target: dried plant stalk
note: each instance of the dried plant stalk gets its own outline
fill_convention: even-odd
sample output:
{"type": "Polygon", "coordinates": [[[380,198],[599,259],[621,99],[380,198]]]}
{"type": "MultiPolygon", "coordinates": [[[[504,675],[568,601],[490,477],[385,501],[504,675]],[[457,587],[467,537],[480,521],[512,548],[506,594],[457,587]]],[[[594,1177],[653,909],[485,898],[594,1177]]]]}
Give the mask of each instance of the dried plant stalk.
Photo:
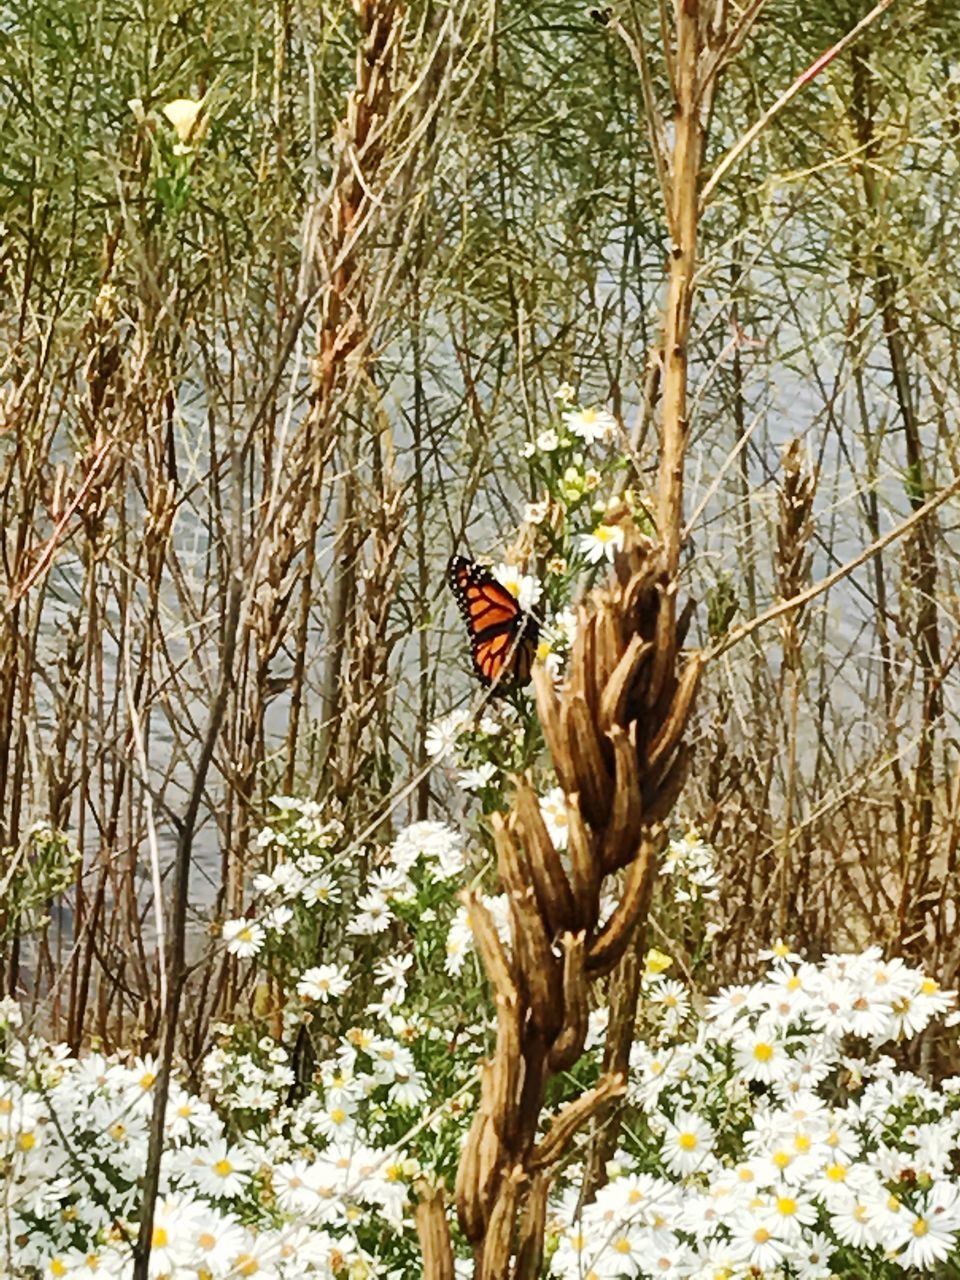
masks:
{"type": "Polygon", "coordinates": [[[560,693],[544,669],[536,667],[533,677],[539,715],[566,798],[570,860],[565,866],[551,840],[529,777],[518,779],[512,813],[490,817],[500,876],[510,904],[513,943],[510,955],[499,941],[488,913],[473,894],[465,898],[480,955],[497,995],[498,1033],[493,1056],[482,1067],[480,1108],[464,1147],[456,1182],[460,1225],[475,1251],[477,1277],[520,1280],[537,1275],[542,1256],[545,1209],[552,1173],[585,1123],[605,1112],[626,1087],[623,1073],[611,1071],[595,1088],[564,1108],[542,1136],[537,1132],[549,1077],[573,1065],[582,1051],[587,1027],[589,979],[611,970],[626,952],[649,908],[662,834],[657,821],[673,804],[686,762],[682,739],[700,675],[699,655],[679,661],[674,589],[664,548],[639,534],[625,508],[606,517],[620,522],[625,538],[611,585],[595,590],[580,612],[580,628],[560,693]],[[606,877],[622,875],[617,907],[601,926],[599,899],[606,877]]]}
{"type": "MultiPolygon", "coordinates": [[[[817,478],[811,468],[801,441],[793,438],[784,449],[781,480],[778,489],[778,524],[774,565],[779,595],[784,601],[799,596],[809,584],[812,557],[809,546],[813,531],[812,514],[817,478]]],[[[802,666],[803,609],[799,608],[781,616],[783,698],[787,722],[787,751],[783,826],[780,848],[778,908],[778,929],[785,934],[794,892],[792,859],[793,815],[796,785],[796,758],[802,666]]]]}

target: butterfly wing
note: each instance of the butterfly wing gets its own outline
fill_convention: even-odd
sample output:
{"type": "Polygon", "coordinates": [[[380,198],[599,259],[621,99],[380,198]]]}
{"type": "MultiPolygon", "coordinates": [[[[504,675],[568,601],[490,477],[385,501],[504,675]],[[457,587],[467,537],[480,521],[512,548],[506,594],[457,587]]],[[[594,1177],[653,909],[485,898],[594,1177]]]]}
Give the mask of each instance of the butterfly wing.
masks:
{"type": "Polygon", "coordinates": [[[454,556],[449,563],[448,578],[468,627],[475,671],[483,684],[497,686],[514,683],[525,683],[529,678],[539,634],[537,622],[520,607],[514,596],[487,570],[464,557],[454,556]]]}

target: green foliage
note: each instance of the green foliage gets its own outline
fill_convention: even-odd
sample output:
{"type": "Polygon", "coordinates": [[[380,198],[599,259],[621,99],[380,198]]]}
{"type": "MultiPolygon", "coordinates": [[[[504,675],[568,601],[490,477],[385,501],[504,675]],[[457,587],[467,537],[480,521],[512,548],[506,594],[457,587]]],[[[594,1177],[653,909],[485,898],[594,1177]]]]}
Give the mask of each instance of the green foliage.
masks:
{"type": "Polygon", "coordinates": [[[51,903],[68,889],[74,880],[81,854],[68,836],[43,823],[37,823],[30,830],[24,842],[17,848],[0,848],[0,941],[38,931],[47,923],[51,903]]]}

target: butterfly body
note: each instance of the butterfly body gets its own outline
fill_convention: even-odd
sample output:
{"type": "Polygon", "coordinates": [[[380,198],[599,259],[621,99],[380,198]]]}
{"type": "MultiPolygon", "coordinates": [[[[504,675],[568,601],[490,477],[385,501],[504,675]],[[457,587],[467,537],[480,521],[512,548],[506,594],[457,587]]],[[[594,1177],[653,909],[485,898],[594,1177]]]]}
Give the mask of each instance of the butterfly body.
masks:
{"type": "Polygon", "coordinates": [[[524,684],[528,681],[539,638],[539,625],[529,613],[522,609],[513,595],[489,570],[464,557],[455,555],[450,559],[447,576],[468,629],[475,672],[483,685],[501,688],[524,684]]]}

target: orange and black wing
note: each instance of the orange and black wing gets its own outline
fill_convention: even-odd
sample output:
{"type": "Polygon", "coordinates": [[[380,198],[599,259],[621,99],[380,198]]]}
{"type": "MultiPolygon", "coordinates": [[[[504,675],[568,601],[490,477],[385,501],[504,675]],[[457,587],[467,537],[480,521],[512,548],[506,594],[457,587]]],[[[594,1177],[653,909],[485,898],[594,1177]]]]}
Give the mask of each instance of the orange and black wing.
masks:
{"type": "Polygon", "coordinates": [[[529,678],[539,635],[537,622],[520,607],[513,595],[487,570],[463,557],[453,556],[448,567],[448,578],[468,627],[475,671],[485,685],[499,686],[526,682],[529,678]]]}

